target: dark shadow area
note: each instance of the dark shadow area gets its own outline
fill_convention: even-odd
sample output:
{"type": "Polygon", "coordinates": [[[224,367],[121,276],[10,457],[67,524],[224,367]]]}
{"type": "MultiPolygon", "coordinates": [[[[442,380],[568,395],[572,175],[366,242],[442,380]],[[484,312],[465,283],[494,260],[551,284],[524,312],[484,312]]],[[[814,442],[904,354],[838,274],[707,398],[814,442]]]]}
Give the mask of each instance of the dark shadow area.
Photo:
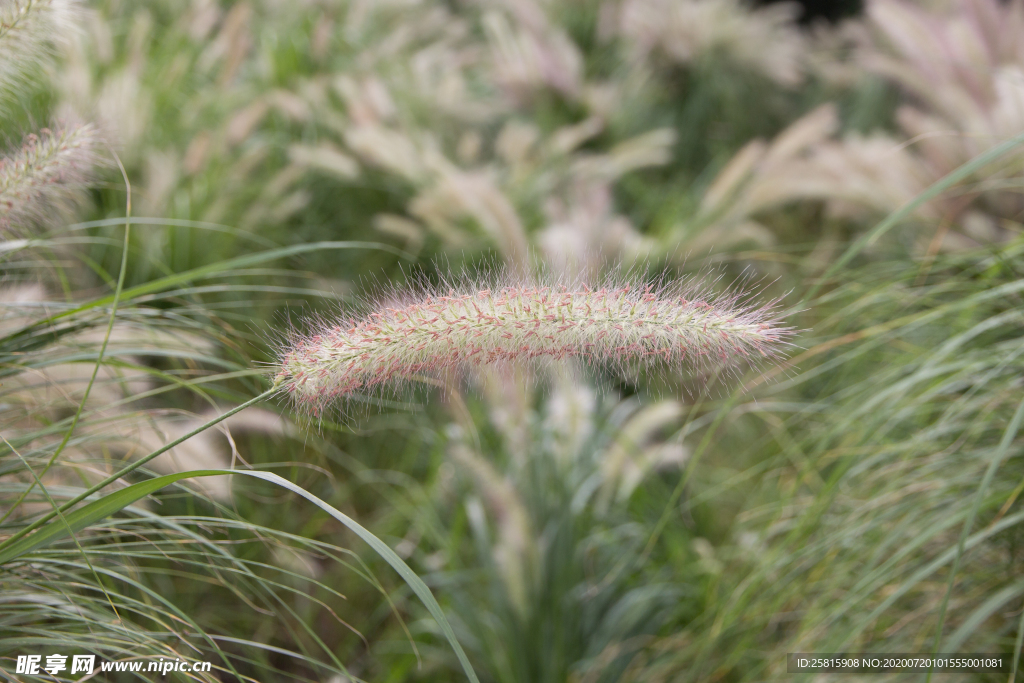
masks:
{"type": "MultiPolygon", "coordinates": [[[[800,19],[801,23],[810,23],[819,19],[823,19],[833,22],[858,14],[863,10],[863,0],[797,0],[797,4],[801,5],[803,9],[800,19]]],[[[762,5],[772,4],[777,2],[794,0],[756,0],[755,4],[762,5]]]]}

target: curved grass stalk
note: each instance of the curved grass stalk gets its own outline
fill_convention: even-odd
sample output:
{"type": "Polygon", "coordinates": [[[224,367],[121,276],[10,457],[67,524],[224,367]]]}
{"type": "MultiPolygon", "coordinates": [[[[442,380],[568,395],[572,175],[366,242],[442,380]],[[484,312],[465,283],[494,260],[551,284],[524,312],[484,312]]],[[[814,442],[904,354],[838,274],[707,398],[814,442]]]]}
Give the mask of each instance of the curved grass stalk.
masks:
{"type": "MultiPolygon", "coordinates": [[[[374,534],[343,513],[303,488],[273,473],[249,470],[197,470],[158,477],[132,485],[107,495],[62,517],[61,523],[50,523],[28,538],[10,539],[0,546],[0,567],[32,551],[51,544],[71,533],[81,530],[117,512],[138,500],[183,479],[231,474],[245,475],[273,483],[305,498],[343,524],[373,548],[403,579],[422,601],[436,621],[453,649],[468,679],[473,683],[479,683],[479,679],[457,639],[442,609],[426,585],[396,553],[374,534]]],[[[274,392],[276,388],[248,403],[255,402],[274,392]]],[[[81,500],[88,492],[71,501],[81,500]]]]}
{"type": "MultiPolygon", "coordinates": [[[[126,206],[125,229],[119,275],[115,288],[111,310],[102,342],[89,380],[69,427],[60,443],[38,477],[33,473],[34,481],[0,519],[1,525],[13,511],[18,508],[41,477],[45,476],[68,444],[79,422],[88,400],[104,358],[114,326],[126,276],[130,240],[131,218],[131,185],[126,171],[119,158],[114,154],[123,177],[127,191],[126,206]]],[[[10,447],[5,438],[4,442],[10,447]]]]}
{"type": "MultiPolygon", "coordinates": [[[[175,285],[221,274],[225,272],[250,266],[281,258],[312,252],[334,249],[362,248],[369,249],[379,249],[403,258],[413,259],[411,255],[400,249],[382,243],[355,241],[325,241],[327,242],[304,243],[237,257],[167,276],[122,291],[122,300],[130,300],[144,295],[162,291],[175,285]]],[[[68,309],[53,314],[0,339],[1,340],[16,340],[33,334],[43,329],[48,329],[54,323],[89,310],[113,304],[113,295],[98,298],[68,309]]]]}
{"type": "MultiPolygon", "coordinates": [[[[0,558],[5,557],[5,550],[26,536],[44,525],[58,515],[66,512],[78,503],[110,484],[138,469],[148,462],[196,435],[219,423],[244,409],[257,404],[278,393],[280,387],[276,386],[254,398],[208,421],[202,425],[156,450],[106,478],[61,506],[56,510],[47,514],[0,543],[0,558]]],[[[0,560],[1,566],[4,560],[0,560]]]]}
{"type": "MultiPolygon", "coordinates": [[[[957,547],[956,554],[940,609],[933,648],[934,653],[938,653],[940,645],[946,613],[965,546],[989,486],[996,472],[1006,456],[1024,419],[1024,399],[1019,405],[998,446],[995,450],[981,482],[978,487],[972,507],[962,530],[957,547]]],[[[925,682],[931,682],[932,673],[930,669],[925,682]]]]}

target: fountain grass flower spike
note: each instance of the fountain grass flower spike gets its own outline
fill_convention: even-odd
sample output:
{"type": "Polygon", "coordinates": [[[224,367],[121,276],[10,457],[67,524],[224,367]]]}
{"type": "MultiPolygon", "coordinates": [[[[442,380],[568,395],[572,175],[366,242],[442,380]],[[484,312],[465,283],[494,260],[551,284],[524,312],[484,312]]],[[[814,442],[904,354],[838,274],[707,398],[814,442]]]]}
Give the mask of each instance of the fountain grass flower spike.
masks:
{"type": "Polygon", "coordinates": [[[440,293],[423,289],[386,296],[365,316],[322,325],[316,333],[293,340],[283,349],[275,384],[292,396],[298,406],[317,416],[333,401],[357,393],[471,366],[500,362],[523,362],[540,358],[574,358],[623,370],[648,365],[704,370],[711,367],[750,364],[777,356],[793,330],[779,325],[777,302],[757,303],[742,293],[713,294],[708,287],[694,282],[609,284],[597,287],[575,284],[545,286],[504,284],[484,288],[468,284],[440,293]]]}
{"type": "Polygon", "coordinates": [[[96,130],[91,124],[59,126],[28,135],[21,149],[6,157],[0,157],[0,231],[18,227],[66,212],[81,199],[81,191],[97,163],[97,149],[100,143],[96,130]]]}

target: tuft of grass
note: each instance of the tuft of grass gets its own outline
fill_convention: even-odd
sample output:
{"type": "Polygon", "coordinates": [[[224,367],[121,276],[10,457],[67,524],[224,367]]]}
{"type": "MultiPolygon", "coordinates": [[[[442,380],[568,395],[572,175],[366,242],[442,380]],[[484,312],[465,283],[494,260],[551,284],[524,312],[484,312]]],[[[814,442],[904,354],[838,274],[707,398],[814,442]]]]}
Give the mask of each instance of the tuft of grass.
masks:
{"type": "Polygon", "coordinates": [[[927,274],[894,260],[840,274],[832,290],[813,301],[816,313],[826,312],[806,353],[794,359],[800,371],[770,388],[768,396],[803,395],[802,401],[750,406],[727,418],[740,424],[760,421],[767,429],[748,456],[728,459],[736,472],[719,490],[691,497],[709,504],[731,487],[742,487],[746,501],[734,514],[729,535],[715,550],[727,569],[708,612],[659,644],[639,680],[697,680],[712,675],[753,681],[785,675],[785,652],[1008,652],[1012,650],[1024,588],[1019,582],[1024,515],[1018,510],[1024,440],[1020,432],[1024,338],[1021,334],[1021,298],[1024,293],[1024,243],[1018,240],[996,250],[938,259],[927,274]]]}

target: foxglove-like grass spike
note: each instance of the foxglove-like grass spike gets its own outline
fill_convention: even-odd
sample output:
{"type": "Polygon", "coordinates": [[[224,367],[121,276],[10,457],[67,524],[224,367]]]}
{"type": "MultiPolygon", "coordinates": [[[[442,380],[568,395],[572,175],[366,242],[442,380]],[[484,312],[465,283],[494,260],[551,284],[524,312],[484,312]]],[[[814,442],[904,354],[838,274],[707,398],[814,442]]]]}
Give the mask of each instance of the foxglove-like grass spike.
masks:
{"type": "Polygon", "coordinates": [[[334,399],[423,376],[431,376],[462,367],[499,362],[522,362],[540,358],[571,358],[623,368],[651,365],[696,369],[750,363],[777,356],[792,332],[777,321],[775,303],[755,304],[736,292],[717,296],[698,284],[611,285],[594,288],[583,285],[467,287],[441,294],[423,291],[391,297],[364,317],[321,326],[317,333],[293,340],[282,352],[275,383],[294,398],[298,406],[317,416],[334,399]]]}

